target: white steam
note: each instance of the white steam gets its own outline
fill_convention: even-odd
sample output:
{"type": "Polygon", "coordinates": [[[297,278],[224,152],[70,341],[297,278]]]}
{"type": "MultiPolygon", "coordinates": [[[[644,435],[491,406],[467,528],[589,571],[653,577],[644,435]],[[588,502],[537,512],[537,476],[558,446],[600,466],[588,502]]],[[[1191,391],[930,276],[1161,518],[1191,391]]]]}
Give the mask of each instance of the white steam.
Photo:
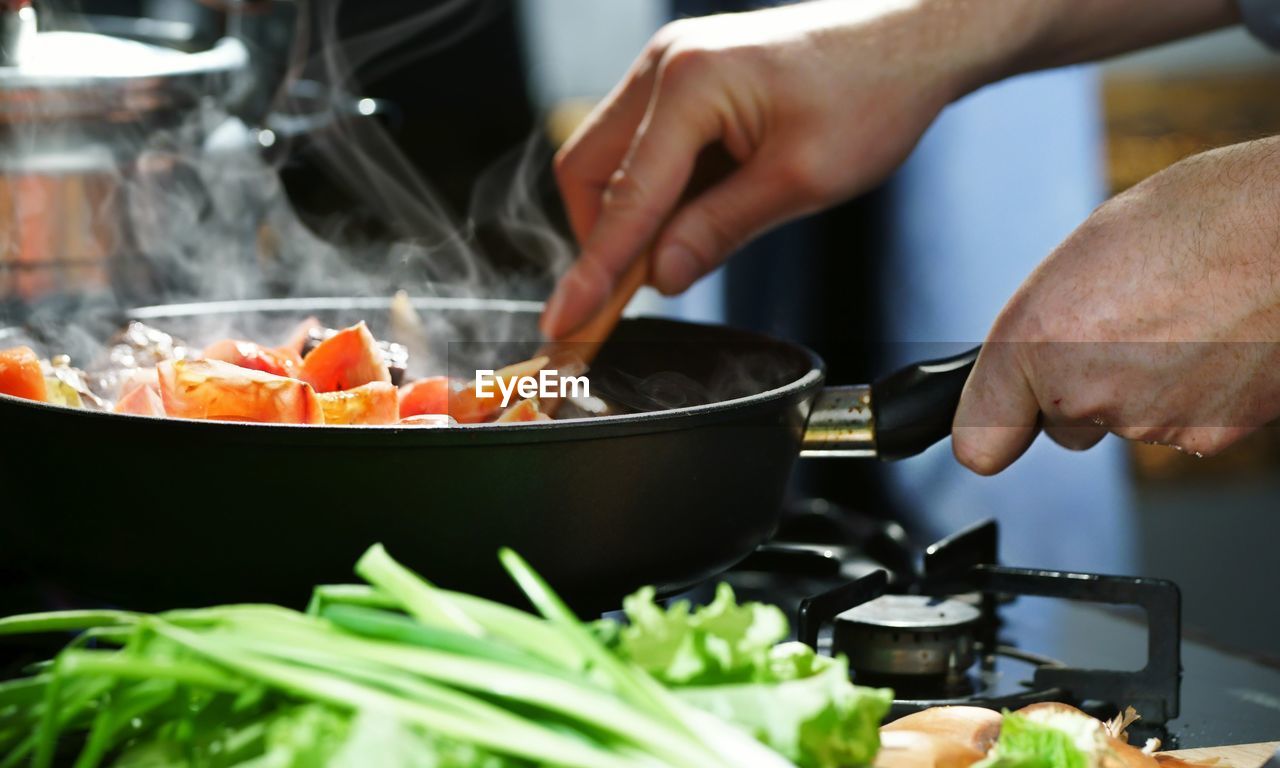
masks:
{"type": "MultiPolygon", "coordinates": [[[[307,296],[389,296],[400,288],[416,296],[503,297],[537,295],[573,257],[573,247],[548,219],[537,194],[549,157],[536,135],[476,181],[468,215],[451,213],[377,120],[363,118],[351,107],[361,96],[352,75],[376,79],[413,58],[459,42],[492,17],[501,4],[482,0],[448,0],[376,31],[341,40],[337,0],[299,0],[299,17],[305,24],[291,56],[290,78],[304,77],[321,85],[305,102],[285,88],[274,109],[305,116],[316,129],[299,139],[349,196],[373,214],[387,237],[360,236],[340,218],[326,221],[320,234],[306,226],[288,198],[278,167],[291,148],[288,139],[242,121],[224,95],[243,92],[244,83],[215,80],[216,90],[181,108],[112,123],[39,119],[4,126],[5,152],[37,163],[64,146],[102,160],[75,185],[79,195],[32,185],[22,204],[22,217],[59,216],[64,230],[80,232],[73,245],[82,252],[58,254],[61,261],[103,262],[112,282],[92,297],[46,301],[53,294],[76,294],[81,286],[36,286],[20,297],[33,323],[47,339],[46,352],[70,351],[83,366],[91,339],[104,339],[115,309],[139,304],[307,296]],[[517,275],[496,267],[477,243],[476,227],[495,228],[524,258],[527,267],[517,275]]],[[[455,338],[501,340],[518,331],[491,312],[475,323],[455,322],[449,330],[455,338]]],[[[200,344],[229,331],[251,336],[261,330],[240,323],[234,328],[204,328],[193,341],[200,344]]],[[[21,247],[20,225],[0,234],[7,254],[21,247]]]]}

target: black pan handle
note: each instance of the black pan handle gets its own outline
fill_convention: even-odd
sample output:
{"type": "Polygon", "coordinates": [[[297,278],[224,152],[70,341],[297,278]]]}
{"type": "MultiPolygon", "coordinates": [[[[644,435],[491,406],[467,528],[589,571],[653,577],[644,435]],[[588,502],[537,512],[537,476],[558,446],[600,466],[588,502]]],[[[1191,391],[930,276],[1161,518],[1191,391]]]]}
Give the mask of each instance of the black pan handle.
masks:
{"type": "Polygon", "coordinates": [[[887,460],[906,458],[920,453],[949,434],[962,391],[979,353],[981,346],[952,357],[914,364],[890,374],[871,385],[835,386],[824,388],[814,400],[803,435],[801,455],[805,457],[876,457],[887,460]]]}
{"type": "Polygon", "coordinates": [[[963,388],[973,368],[981,348],[977,346],[961,354],[937,360],[913,364],[888,375],[874,383],[871,390],[871,405],[874,422],[876,454],[880,459],[895,460],[916,455],[949,435],[963,388]]]}

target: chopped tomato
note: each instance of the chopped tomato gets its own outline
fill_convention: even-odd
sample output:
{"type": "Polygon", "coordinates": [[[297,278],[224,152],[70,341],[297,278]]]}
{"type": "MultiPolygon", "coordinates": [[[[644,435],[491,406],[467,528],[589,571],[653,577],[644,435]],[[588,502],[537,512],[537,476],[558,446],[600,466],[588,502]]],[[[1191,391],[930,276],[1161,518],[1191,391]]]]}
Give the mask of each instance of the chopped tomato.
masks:
{"type": "Polygon", "coordinates": [[[500,415],[496,421],[505,423],[516,422],[550,421],[553,417],[541,412],[536,400],[522,400],[509,408],[500,415]]]}
{"type": "Polygon", "coordinates": [[[269,349],[252,342],[232,339],[224,339],[205,348],[202,355],[206,359],[223,361],[241,367],[273,374],[278,376],[293,377],[302,363],[301,357],[288,347],[269,349]]]}
{"type": "Polygon", "coordinates": [[[115,413],[162,417],[166,415],[163,402],[155,387],[144,384],[135,387],[117,402],[114,409],[115,413]]]}
{"type": "Polygon", "coordinates": [[[288,338],[281,348],[290,350],[300,357],[306,347],[312,331],[319,330],[324,327],[317,318],[309,316],[292,330],[288,338]]]}
{"type": "Polygon", "coordinates": [[[365,324],[361,322],[336,334],[322,342],[304,358],[297,377],[310,384],[319,392],[331,392],[350,389],[372,382],[391,382],[391,376],[382,353],[365,324]]]}
{"type": "Polygon", "coordinates": [[[448,377],[438,376],[412,382],[401,387],[399,391],[399,414],[401,418],[427,414],[447,414],[449,410],[450,383],[448,377]]]}
{"type": "Polygon", "coordinates": [[[399,420],[398,403],[398,394],[395,386],[386,382],[372,382],[358,387],[343,391],[320,393],[318,396],[324,415],[325,424],[373,425],[380,424],[394,424],[399,420]]]}
{"type": "Polygon", "coordinates": [[[324,424],[323,412],[314,390],[305,382],[239,367],[218,360],[180,360],[163,362],[158,365],[159,386],[165,412],[171,416],[184,418],[275,423],[324,424]]]}
{"type": "Polygon", "coordinates": [[[23,346],[0,351],[0,393],[30,400],[45,401],[47,397],[46,383],[41,368],[39,360],[31,348],[23,346]]]}
{"type": "Polygon", "coordinates": [[[486,421],[499,414],[502,409],[502,398],[496,382],[501,381],[509,385],[512,380],[524,377],[535,376],[548,364],[549,358],[541,356],[506,367],[495,372],[492,396],[480,397],[477,393],[476,382],[470,382],[461,387],[451,387],[449,399],[449,415],[461,423],[476,423],[486,421]]]}
{"type": "Polygon", "coordinates": [[[421,414],[400,419],[399,424],[403,426],[426,427],[446,427],[458,423],[446,414],[421,414]]]}

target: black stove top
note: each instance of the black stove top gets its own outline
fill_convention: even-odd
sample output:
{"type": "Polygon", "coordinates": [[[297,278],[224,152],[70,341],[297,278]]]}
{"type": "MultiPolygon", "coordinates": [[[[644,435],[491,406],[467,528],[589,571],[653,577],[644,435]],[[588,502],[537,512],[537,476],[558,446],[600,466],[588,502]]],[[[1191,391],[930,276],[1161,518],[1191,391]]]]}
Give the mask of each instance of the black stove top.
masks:
{"type": "MultiPolygon", "coordinates": [[[[891,716],[940,703],[976,703],[995,708],[1016,708],[1033,701],[1051,699],[1072,702],[1103,718],[1126,706],[1135,706],[1145,719],[1129,730],[1133,739],[1160,738],[1167,749],[1280,740],[1280,668],[1181,635],[1179,593],[1175,585],[1161,580],[1010,568],[998,564],[998,530],[993,522],[979,524],[927,548],[916,547],[898,524],[856,515],[821,503],[805,503],[790,511],[778,536],[724,576],[741,599],[775,604],[791,617],[795,636],[825,651],[848,654],[856,682],[893,687],[898,695],[891,716]]],[[[18,673],[22,663],[56,653],[57,643],[33,648],[0,641],[0,677],[18,673]]],[[[38,594],[17,594],[15,589],[0,589],[0,605],[14,601],[28,611],[38,594]]],[[[715,584],[707,584],[686,595],[695,602],[711,599],[715,584]]],[[[0,575],[0,585],[20,583],[0,575]]]]}
{"type": "Polygon", "coordinates": [[[804,504],[789,516],[778,537],[724,577],[742,598],[777,604],[792,618],[797,637],[825,651],[848,654],[856,682],[893,687],[898,695],[891,716],[942,703],[972,703],[1008,709],[1045,699],[1068,701],[1105,718],[1133,705],[1145,719],[1129,731],[1135,739],[1160,738],[1167,749],[1280,740],[1280,669],[1182,636],[1178,586],[1163,580],[1004,567],[998,564],[998,530],[994,522],[981,523],[927,548],[915,548],[897,524],[865,518],[821,504],[804,504]]]}
{"type": "MultiPolygon", "coordinates": [[[[1162,737],[1166,749],[1189,748],[1280,740],[1280,670],[1183,637],[1181,645],[1182,679],[1179,715],[1164,726],[1168,736],[1162,737]]],[[[1082,604],[1063,603],[1047,619],[1037,605],[1011,605],[1004,612],[1006,630],[1025,644],[1072,665],[1127,666],[1142,660],[1141,652],[1146,630],[1140,619],[1120,612],[1082,604]]]]}

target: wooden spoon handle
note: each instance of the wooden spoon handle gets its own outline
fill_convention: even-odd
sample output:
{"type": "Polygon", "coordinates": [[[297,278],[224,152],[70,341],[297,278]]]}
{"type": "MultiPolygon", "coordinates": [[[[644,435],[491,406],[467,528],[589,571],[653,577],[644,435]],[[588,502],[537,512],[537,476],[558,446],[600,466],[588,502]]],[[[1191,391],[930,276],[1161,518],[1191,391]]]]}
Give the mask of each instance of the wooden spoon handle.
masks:
{"type": "MultiPolygon", "coordinates": [[[[590,367],[599,351],[620,320],[623,311],[640,287],[648,281],[651,264],[651,254],[645,251],[627,270],[618,282],[613,293],[599,311],[591,318],[565,337],[544,344],[537,354],[550,357],[549,368],[563,371],[567,369],[582,370],[590,367]]],[[[541,405],[542,412],[553,417],[561,404],[559,399],[547,399],[541,405]]]]}
{"type": "Polygon", "coordinates": [[[625,308],[638,290],[648,281],[651,263],[650,254],[646,252],[629,267],[618,282],[612,295],[595,315],[563,338],[544,344],[538,353],[552,358],[552,362],[563,356],[571,356],[584,365],[590,365],[601,347],[618,323],[625,308]]]}

